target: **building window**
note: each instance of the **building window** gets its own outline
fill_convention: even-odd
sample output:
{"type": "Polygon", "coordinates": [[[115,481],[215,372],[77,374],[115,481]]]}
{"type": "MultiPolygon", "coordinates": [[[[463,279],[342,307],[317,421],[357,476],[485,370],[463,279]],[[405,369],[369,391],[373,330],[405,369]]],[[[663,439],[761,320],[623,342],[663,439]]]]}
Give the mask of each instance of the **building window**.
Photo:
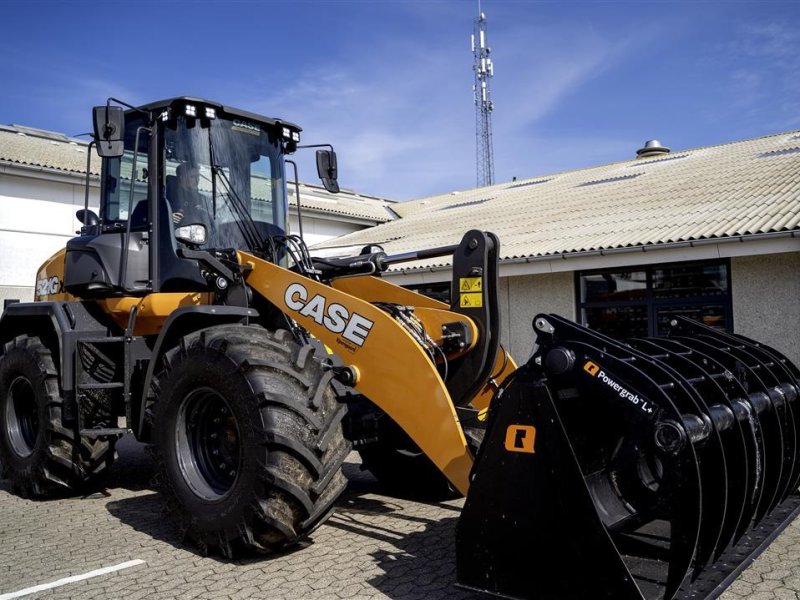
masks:
{"type": "Polygon", "coordinates": [[[733,321],[730,288],[730,263],[726,260],[697,262],[664,264],[625,268],[576,272],[576,283],[578,313],[581,323],[595,330],[616,338],[643,336],[662,336],[668,333],[670,319],[682,315],[729,332],[733,330],[733,321]]]}

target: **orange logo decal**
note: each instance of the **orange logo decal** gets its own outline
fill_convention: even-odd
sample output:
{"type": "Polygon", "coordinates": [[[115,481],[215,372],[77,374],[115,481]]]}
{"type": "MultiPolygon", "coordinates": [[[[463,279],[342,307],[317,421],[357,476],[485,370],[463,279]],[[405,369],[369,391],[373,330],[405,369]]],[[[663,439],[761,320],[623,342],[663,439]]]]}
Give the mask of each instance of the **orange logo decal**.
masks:
{"type": "Polygon", "coordinates": [[[589,360],[583,367],[586,372],[595,377],[600,371],[600,366],[595,363],[589,360]]]}
{"type": "Polygon", "coordinates": [[[505,441],[505,446],[506,450],[511,452],[534,453],[534,449],[536,433],[536,427],[529,425],[510,425],[507,430],[505,441]]]}

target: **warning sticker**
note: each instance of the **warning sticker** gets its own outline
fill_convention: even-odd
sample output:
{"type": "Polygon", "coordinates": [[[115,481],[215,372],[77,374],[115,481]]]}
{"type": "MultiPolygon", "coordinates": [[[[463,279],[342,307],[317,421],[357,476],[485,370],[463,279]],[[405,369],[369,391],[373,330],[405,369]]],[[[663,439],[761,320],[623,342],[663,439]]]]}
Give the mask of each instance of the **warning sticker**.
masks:
{"type": "Polygon", "coordinates": [[[460,308],[479,308],[483,306],[483,298],[482,293],[460,293],[460,308]]]}
{"type": "Polygon", "coordinates": [[[476,277],[474,278],[460,278],[460,292],[482,292],[482,277],[476,277]]]}

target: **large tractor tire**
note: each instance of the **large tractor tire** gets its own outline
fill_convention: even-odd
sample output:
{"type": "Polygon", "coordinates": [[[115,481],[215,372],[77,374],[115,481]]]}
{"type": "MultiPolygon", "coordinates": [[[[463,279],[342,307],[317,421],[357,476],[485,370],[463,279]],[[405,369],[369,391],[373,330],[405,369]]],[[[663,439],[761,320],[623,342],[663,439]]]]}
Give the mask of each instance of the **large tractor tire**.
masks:
{"type": "Polygon", "coordinates": [[[107,472],[115,457],[115,437],[90,438],[77,435],[72,427],[66,427],[62,421],[63,400],[60,392],[59,377],[50,351],[37,336],[21,335],[5,344],[0,362],[0,462],[2,466],[2,478],[10,480],[13,491],[25,497],[39,497],[81,490],[107,472]]]}
{"type": "Polygon", "coordinates": [[[379,418],[378,441],[359,448],[363,468],[369,470],[388,491],[398,495],[421,500],[442,500],[452,498],[458,495],[450,483],[434,464],[414,442],[389,416],[384,414],[379,418]]]}
{"type": "Polygon", "coordinates": [[[241,550],[269,554],[291,545],[305,537],[331,514],[334,502],[347,484],[341,466],[351,447],[343,437],[341,422],[347,407],[338,403],[330,385],[331,373],[323,369],[310,346],[299,346],[287,331],[269,332],[256,326],[224,325],[201,330],[186,336],[165,355],[156,382],[153,427],[160,485],[168,510],[176,516],[186,536],[207,553],[217,549],[230,559],[241,550]]]}

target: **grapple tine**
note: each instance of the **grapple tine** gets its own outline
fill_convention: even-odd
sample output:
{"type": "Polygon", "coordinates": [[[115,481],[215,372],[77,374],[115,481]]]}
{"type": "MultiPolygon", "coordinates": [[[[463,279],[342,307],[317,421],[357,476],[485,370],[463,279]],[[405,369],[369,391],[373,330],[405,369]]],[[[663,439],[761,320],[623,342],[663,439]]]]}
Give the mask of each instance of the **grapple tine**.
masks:
{"type": "Polygon", "coordinates": [[[800,401],[800,370],[779,351],[763,343],[738,334],[728,333],[680,316],[672,325],[675,330],[705,339],[712,343],[716,341],[726,342],[730,346],[746,350],[758,361],[763,370],[770,373],[774,386],[770,392],[770,396],[785,405],[789,423],[794,426],[794,456],[792,472],[788,476],[788,483],[779,501],[785,500],[792,493],[796,491],[800,482],[800,401]]]}
{"type": "MultiPolygon", "coordinates": [[[[797,483],[800,476],[800,406],[796,403],[800,388],[800,383],[790,367],[797,369],[777,352],[741,336],[728,334],[724,337],[731,340],[730,347],[735,348],[737,352],[745,354],[758,365],[757,372],[764,384],[768,386],[767,392],[779,408],[779,412],[784,412],[787,425],[784,430],[791,429],[791,435],[787,436],[792,443],[785,448],[786,455],[792,454],[792,469],[786,476],[786,483],[780,494],[779,502],[785,501],[788,495],[797,489],[797,483]]],[[[713,339],[713,330],[698,337],[709,340],[713,339]]]]}
{"type": "MultiPolygon", "coordinates": [[[[659,338],[650,340],[654,343],[675,349],[680,354],[687,352],[695,353],[699,359],[694,361],[699,367],[705,369],[721,392],[722,396],[736,415],[743,437],[746,453],[747,491],[745,499],[746,505],[738,524],[733,540],[735,543],[744,534],[751,523],[760,499],[763,488],[764,476],[764,444],[761,433],[761,427],[753,406],[745,400],[747,394],[741,384],[723,364],[701,349],[692,349],[674,338],[668,339],[659,338]]],[[[712,347],[705,350],[715,351],[712,347]]],[[[733,456],[731,462],[736,462],[733,456]]]]}
{"type": "Polygon", "coordinates": [[[797,435],[797,450],[795,463],[796,467],[788,488],[786,496],[796,492],[800,483],[800,369],[778,350],[740,335],[728,334],[750,345],[759,349],[771,357],[775,364],[774,368],[783,375],[781,388],[792,411],[797,435]]]}
{"type": "Polygon", "coordinates": [[[674,341],[655,338],[627,340],[629,344],[664,365],[670,367],[695,390],[698,401],[711,421],[718,429],[724,452],[727,471],[727,508],[720,536],[712,559],[718,560],[723,551],[733,540],[743,518],[748,522],[752,515],[751,499],[755,485],[755,478],[749,474],[756,472],[750,468],[755,461],[755,447],[752,443],[749,449],[733,404],[717,381],[718,377],[725,377],[719,370],[712,372],[713,364],[708,359],[674,341]]]}
{"type": "MultiPolygon", "coordinates": [[[[787,396],[787,387],[782,377],[783,373],[771,356],[759,348],[744,344],[726,346],[727,350],[746,361],[751,367],[763,386],[763,391],[769,396],[780,415],[784,434],[784,469],[778,491],[775,498],[769,508],[769,513],[781,502],[785,499],[792,490],[790,485],[796,478],[797,472],[800,467],[798,463],[798,426],[797,419],[800,413],[792,407],[792,403],[787,396]]],[[[698,336],[702,339],[712,341],[711,336],[698,336]]]]}
{"type": "Polygon", "coordinates": [[[784,477],[785,463],[784,423],[770,397],[765,392],[761,383],[750,367],[738,357],[726,351],[718,345],[713,345],[701,339],[680,336],[673,338],[689,347],[709,355],[719,362],[733,374],[742,394],[741,399],[747,402],[753,409],[754,416],[757,420],[764,446],[763,479],[763,486],[754,516],[754,522],[758,522],[768,513],[776,498],[781,498],[778,494],[784,477]]]}

